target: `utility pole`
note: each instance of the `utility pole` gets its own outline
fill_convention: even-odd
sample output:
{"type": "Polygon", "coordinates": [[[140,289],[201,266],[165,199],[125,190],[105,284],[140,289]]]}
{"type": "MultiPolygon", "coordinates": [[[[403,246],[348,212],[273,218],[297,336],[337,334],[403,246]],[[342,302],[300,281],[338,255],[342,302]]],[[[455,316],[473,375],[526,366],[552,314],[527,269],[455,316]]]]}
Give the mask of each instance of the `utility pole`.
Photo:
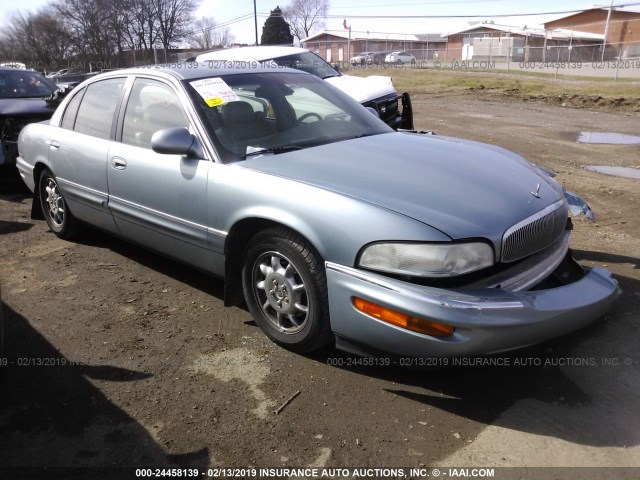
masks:
{"type": "Polygon", "coordinates": [[[601,61],[604,61],[608,33],[611,16],[612,13],[613,3],[614,0],[611,0],[608,12],[605,28],[602,53],[601,61]]]}
{"type": "Polygon", "coordinates": [[[257,21],[257,17],[256,0],[253,1],[254,9],[254,16],[255,36],[255,45],[258,46],[258,32],[257,21]]]}
{"type": "Polygon", "coordinates": [[[349,26],[348,29],[349,35],[348,33],[347,58],[347,64],[350,65],[351,53],[351,26],[349,26]]]}

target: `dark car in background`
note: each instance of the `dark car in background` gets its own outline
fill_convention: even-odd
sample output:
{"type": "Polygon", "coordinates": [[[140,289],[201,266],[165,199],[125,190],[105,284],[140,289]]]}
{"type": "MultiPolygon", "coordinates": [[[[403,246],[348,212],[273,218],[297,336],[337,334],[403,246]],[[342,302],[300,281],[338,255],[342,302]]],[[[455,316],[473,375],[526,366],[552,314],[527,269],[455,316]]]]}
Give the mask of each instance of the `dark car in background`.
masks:
{"type": "Polygon", "coordinates": [[[383,52],[377,52],[371,53],[367,55],[365,60],[367,65],[382,65],[386,62],[385,61],[386,56],[391,52],[385,51],[383,52]]]}
{"type": "Polygon", "coordinates": [[[4,176],[9,175],[16,170],[16,158],[18,154],[17,145],[18,136],[23,127],[30,123],[48,120],[54,112],[56,105],[47,102],[45,98],[53,95],[59,89],[53,82],[34,71],[4,68],[0,72],[0,175],[4,176]]]}
{"type": "Polygon", "coordinates": [[[73,88],[83,81],[96,75],[101,72],[84,73],[78,72],[72,72],[50,77],[50,79],[60,88],[65,87],[69,87],[73,88]]]}

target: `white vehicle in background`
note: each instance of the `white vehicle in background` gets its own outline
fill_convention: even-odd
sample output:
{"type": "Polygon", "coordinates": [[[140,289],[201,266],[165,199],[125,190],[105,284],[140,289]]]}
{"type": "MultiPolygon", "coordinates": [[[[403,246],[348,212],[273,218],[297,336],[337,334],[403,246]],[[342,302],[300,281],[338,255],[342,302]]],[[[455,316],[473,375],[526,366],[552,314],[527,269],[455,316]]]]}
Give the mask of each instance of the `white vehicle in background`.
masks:
{"type": "Polygon", "coordinates": [[[373,53],[374,52],[362,52],[352,57],[350,60],[351,65],[364,65],[366,61],[367,56],[373,53]]]}
{"type": "Polygon", "coordinates": [[[395,129],[413,129],[413,117],[410,97],[406,92],[398,95],[393,85],[391,77],[374,75],[366,77],[358,77],[342,74],[335,68],[320,57],[306,49],[282,46],[259,46],[251,47],[232,48],[204,53],[192,59],[198,62],[212,62],[212,67],[218,68],[222,65],[218,62],[257,62],[262,63],[273,62],[277,65],[296,69],[310,73],[328,82],[356,100],[364,106],[373,108],[384,122],[395,129]]]}
{"type": "Polygon", "coordinates": [[[403,64],[401,65],[407,64],[416,65],[416,58],[412,54],[405,52],[392,52],[387,55],[385,59],[385,63],[394,64],[403,64]]]}
{"type": "Polygon", "coordinates": [[[0,68],[9,68],[13,69],[26,70],[26,64],[19,62],[2,62],[4,63],[0,63],[0,68]]]}

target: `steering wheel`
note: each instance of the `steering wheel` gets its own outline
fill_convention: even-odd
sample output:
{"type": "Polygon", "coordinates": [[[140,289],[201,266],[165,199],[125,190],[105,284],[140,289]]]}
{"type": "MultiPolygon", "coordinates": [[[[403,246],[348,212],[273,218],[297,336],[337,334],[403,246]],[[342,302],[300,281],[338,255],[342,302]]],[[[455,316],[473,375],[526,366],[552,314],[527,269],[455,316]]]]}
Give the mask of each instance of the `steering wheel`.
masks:
{"type": "Polygon", "coordinates": [[[303,122],[305,119],[313,117],[317,118],[318,121],[322,121],[322,117],[318,114],[314,112],[308,112],[300,117],[298,120],[298,122],[303,122]]]}

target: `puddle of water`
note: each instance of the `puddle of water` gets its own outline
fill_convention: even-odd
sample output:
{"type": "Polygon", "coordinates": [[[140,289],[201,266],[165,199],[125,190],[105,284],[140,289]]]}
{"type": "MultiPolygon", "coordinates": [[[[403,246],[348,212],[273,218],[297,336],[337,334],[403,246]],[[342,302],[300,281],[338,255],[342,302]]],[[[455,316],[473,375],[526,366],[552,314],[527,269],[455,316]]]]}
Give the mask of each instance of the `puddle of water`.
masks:
{"type": "Polygon", "coordinates": [[[640,144],[640,136],[609,132],[580,132],[577,138],[577,142],[581,143],[600,144],[608,144],[627,145],[640,144]]]}
{"type": "Polygon", "coordinates": [[[640,169],[638,169],[627,167],[605,166],[583,166],[588,170],[609,175],[614,176],[635,179],[640,179],[640,169]]]}

